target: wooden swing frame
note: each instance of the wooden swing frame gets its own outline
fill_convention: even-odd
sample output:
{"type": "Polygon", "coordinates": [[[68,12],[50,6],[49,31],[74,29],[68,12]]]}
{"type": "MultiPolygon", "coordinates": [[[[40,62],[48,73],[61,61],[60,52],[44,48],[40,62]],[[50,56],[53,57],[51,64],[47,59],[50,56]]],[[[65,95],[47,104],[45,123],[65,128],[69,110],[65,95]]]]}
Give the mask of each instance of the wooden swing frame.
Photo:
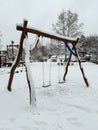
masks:
{"type": "MultiPolygon", "coordinates": [[[[28,21],[25,20],[22,26],[18,25],[17,24],[16,29],[22,32],[21,34],[19,46],[19,50],[17,56],[13,65],[11,69],[7,88],[10,92],[11,91],[11,87],[14,75],[14,72],[20,61],[21,55],[22,57],[23,48],[23,44],[25,37],[27,34],[27,33],[31,33],[36,34],[39,36],[41,36],[53,39],[60,41],[66,42],[72,44],[72,48],[75,52],[77,56],[76,55],[79,64],[82,75],[87,87],[89,86],[87,78],[85,76],[84,71],[81,65],[81,62],[78,55],[76,48],[76,46],[79,40],[79,38],[75,39],[65,38],[64,36],[56,35],[55,35],[41,31],[36,29],[30,28],[27,27],[28,21]]],[[[65,74],[64,72],[63,80],[65,81],[66,76],[68,71],[68,67],[70,63],[70,61],[72,54],[70,54],[68,61],[66,65],[65,74]]],[[[27,79],[29,87],[29,88],[31,87],[29,82],[28,79],[27,79]]]]}

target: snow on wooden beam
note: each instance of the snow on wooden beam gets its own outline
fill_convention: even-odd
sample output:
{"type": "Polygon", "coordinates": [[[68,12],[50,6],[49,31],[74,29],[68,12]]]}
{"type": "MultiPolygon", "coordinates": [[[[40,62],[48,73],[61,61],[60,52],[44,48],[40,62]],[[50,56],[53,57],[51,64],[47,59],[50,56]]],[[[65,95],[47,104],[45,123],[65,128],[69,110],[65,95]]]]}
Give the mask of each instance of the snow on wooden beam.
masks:
{"type": "MultiPolygon", "coordinates": [[[[67,38],[63,36],[52,34],[46,32],[33,28],[26,28],[26,32],[29,33],[37,34],[37,35],[49,38],[54,39],[60,41],[66,42],[70,43],[75,44],[78,42],[79,38],[71,38],[67,37],[67,38]]],[[[17,25],[16,29],[20,31],[23,31],[24,27],[17,25]]],[[[24,22],[25,22],[25,21],[24,20],[24,22]]]]}

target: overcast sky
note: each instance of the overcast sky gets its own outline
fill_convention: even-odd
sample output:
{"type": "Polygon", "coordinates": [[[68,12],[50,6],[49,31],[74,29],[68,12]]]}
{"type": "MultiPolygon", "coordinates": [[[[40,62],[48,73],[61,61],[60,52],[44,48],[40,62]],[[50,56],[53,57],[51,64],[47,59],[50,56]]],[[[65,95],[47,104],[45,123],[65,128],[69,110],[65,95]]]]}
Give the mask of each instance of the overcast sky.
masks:
{"type": "Polygon", "coordinates": [[[20,32],[16,30],[16,24],[22,24],[24,19],[27,19],[28,21],[28,26],[41,29],[46,31],[51,32],[52,28],[52,23],[56,23],[57,21],[58,16],[64,8],[65,11],[67,11],[70,9],[73,13],[77,13],[79,18],[79,22],[82,23],[80,22],[84,23],[83,30],[84,34],[89,35],[98,35],[98,0],[0,0],[0,31],[1,31],[3,35],[1,39],[4,44],[10,44],[11,40],[14,40],[16,44],[20,39],[20,32]]]}

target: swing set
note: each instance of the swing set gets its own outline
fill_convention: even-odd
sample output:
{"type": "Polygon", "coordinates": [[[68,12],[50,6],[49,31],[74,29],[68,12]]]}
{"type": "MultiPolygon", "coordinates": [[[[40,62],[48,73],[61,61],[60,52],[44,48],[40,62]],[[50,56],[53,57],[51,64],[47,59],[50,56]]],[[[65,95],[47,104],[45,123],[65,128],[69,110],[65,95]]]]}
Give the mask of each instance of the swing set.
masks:
{"type": "MultiPolygon", "coordinates": [[[[14,64],[11,69],[10,73],[9,80],[7,88],[10,92],[11,91],[11,87],[14,75],[14,72],[20,61],[21,55],[22,57],[23,48],[23,44],[24,40],[28,33],[36,34],[38,37],[37,41],[36,42],[35,47],[33,48],[34,50],[37,46],[39,41],[39,38],[40,36],[56,40],[64,42],[65,46],[67,47],[70,52],[70,54],[68,60],[66,64],[65,70],[63,78],[63,80],[64,82],[68,71],[68,67],[70,63],[71,57],[73,54],[76,57],[79,64],[80,69],[85,83],[88,88],[89,86],[88,81],[86,77],[85,76],[84,71],[81,65],[81,62],[78,55],[77,51],[76,46],[79,40],[79,38],[67,38],[63,36],[50,34],[50,33],[45,32],[32,28],[27,27],[28,21],[24,21],[23,26],[17,25],[16,29],[22,32],[21,34],[19,46],[19,50],[15,61],[14,64]],[[69,45],[70,43],[72,46],[72,50],[69,45]]],[[[29,83],[28,83],[29,85],[31,84],[29,83]]]]}

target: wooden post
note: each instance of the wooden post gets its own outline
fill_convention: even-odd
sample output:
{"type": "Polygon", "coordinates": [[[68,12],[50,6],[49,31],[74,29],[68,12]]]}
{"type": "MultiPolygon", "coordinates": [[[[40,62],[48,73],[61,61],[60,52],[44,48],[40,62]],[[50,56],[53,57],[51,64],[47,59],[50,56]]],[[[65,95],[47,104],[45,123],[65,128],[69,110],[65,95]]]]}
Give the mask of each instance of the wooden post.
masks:
{"type": "MultiPolygon", "coordinates": [[[[72,50],[74,50],[76,54],[76,55],[79,65],[82,75],[87,87],[89,87],[88,81],[86,77],[85,76],[84,71],[81,65],[81,61],[80,61],[76,48],[77,41],[76,43],[72,44],[73,45],[72,50]]],[[[65,74],[64,72],[63,80],[65,81],[66,76],[68,71],[68,66],[69,66],[72,54],[70,52],[70,55],[68,61],[66,65],[65,74]]]]}
{"type": "Polygon", "coordinates": [[[26,75],[28,84],[29,90],[30,102],[30,106],[31,104],[31,88],[30,81],[28,76],[27,67],[26,68],[26,75]]]}
{"type": "Polygon", "coordinates": [[[20,61],[21,55],[22,57],[23,47],[23,43],[26,33],[27,22],[28,23],[27,21],[24,21],[22,35],[21,33],[20,44],[18,54],[15,60],[15,62],[12,67],[10,73],[9,81],[8,84],[7,88],[10,92],[11,90],[11,85],[13,80],[14,72],[16,68],[20,61]]]}
{"type": "Polygon", "coordinates": [[[81,61],[80,60],[75,46],[74,45],[74,50],[77,56],[77,58],[79,65],[82,75],[87,87],[89,87],[89,84],[87,79],[84,73],[84,71],[81,65],[81,61]]]}
{"type": "Polygon", "coordinates": [[[63,78],[64,82],[68,71],[68,67],[70,64],[70,62],[72,54],[70,52],[70,55],[66,65],[65,72],[63,78]]]}

